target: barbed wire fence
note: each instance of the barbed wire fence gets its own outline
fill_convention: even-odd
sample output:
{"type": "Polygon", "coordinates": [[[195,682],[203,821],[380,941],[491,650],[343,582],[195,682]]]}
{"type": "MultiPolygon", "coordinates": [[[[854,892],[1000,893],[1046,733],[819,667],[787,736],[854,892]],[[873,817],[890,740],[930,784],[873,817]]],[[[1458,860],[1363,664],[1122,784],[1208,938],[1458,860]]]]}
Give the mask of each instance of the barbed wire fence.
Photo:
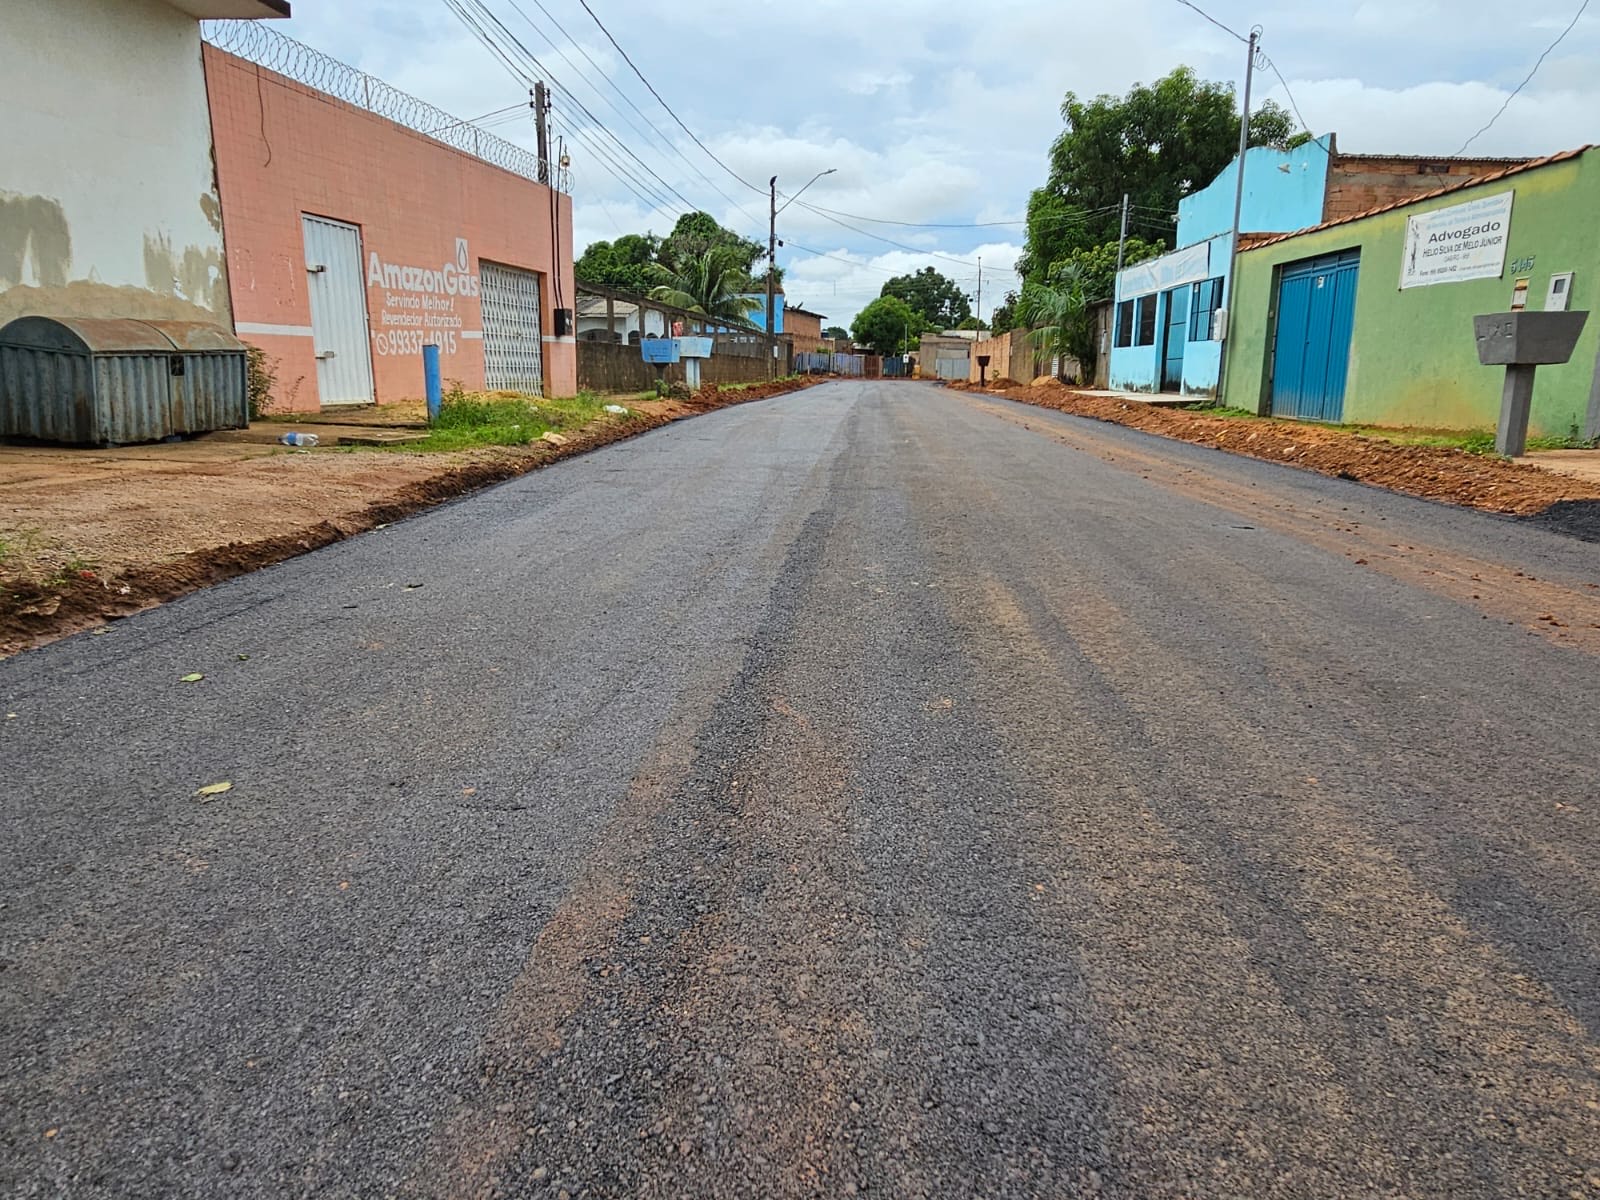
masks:
{"type": "MultiPolygon", "coordinates": [[[[248,20],[209,20],[201,23],[204,40],[213,46],[532,181],[541,182],[538,154],[490,133],[469,121],[463,120],[272,28],[267,22],[248,20]]],[[[559,191],[570,192],[570,175],[556,160],[548,164],[549,183],[559,191]]]]}

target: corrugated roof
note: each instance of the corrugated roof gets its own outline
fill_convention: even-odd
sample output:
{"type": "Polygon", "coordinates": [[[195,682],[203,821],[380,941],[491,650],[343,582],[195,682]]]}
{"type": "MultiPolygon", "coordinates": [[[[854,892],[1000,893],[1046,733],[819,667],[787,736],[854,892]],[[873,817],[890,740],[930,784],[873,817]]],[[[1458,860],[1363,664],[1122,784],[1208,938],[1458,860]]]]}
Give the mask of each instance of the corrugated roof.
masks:
{"type": "Polygon", "coordinates": [[[1298,230],[1266,238],[1240,252],[1249,252],[1298,237],[1361,220],[1389,211],[1416,204],[1471,187],[1493,183],[1518,174],[1577,158],[1595,147],[1592,143],[1578,148],[1528,161],[1517,160],[1515,164],[1502,170],[1483,175],[1460,178],[1431,192],[1390,202],[1362,212],[1298,230]]]}

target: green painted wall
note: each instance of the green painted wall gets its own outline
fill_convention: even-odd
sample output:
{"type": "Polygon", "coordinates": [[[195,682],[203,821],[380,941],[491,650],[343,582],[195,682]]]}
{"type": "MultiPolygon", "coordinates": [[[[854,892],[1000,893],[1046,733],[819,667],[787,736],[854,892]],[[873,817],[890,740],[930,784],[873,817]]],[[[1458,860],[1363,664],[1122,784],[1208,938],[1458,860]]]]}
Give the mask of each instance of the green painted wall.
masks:
{"type": "MultiPolygon", "coordinates": [[[[1552,273],[1575,271],[1569,309],[1600,309],[1600,153],[1599,149],[1573,159],[1242,253],[1231,307],[1225,403],[1265,412],[1270,401],[1271,341],[1276,269],[1285,264],[1359,246],[1361,254],[1344,417],[1345,422],[1452,429],[1493,429],[1497,420],[1504,369],[1478,365],[1471,317],[1508,309],[1515,277],[1530,276],[1529,309],[1541,309],[1552,273]],[[1509,191],[1515,191],[1503,278],[1398,289],[1408,216],[1509,191]],[[1513,273],[1512,264],[1531,257],[1533,267],[1513,273]]],[[[1569,364],[1539,367],[1530,423],[1533,435],[1566,436],[1583,423],[1600,347],[1600,312],[1595,312],[1569,364]]]]}

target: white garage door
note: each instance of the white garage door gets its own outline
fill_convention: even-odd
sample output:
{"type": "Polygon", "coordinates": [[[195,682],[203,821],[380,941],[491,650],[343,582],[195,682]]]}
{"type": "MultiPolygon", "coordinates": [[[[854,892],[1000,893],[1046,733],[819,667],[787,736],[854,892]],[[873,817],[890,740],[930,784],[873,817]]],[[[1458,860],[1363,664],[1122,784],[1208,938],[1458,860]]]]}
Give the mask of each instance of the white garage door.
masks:
{"type": "Polygon", "coordinates": [[[533,272],[480,260],[480,284],[486,388],[542,395],[543,383],[539,276],[533,272]]]}

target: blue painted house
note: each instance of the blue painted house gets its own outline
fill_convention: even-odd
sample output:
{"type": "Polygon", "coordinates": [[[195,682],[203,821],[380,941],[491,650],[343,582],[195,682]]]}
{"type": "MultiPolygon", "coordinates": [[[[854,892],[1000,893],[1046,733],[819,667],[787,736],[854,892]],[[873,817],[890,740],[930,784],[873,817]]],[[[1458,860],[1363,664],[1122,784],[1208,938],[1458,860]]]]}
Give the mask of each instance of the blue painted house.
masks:
{"type": "MultiPolygon", "coordinates": [[[[1233,211],[1237,157],[1212,182],[1179,202],[1176,251],[1122,270],[1116,278],[1108,381],[1113,389],[1150,392],[1163,391],[1208,397],[1216,392],[1221,362],[1221,343],[1215,337],[1215,313],[1223,304],[1230,264],[1233,211]]],[[[1330,167],[1338,158],[1333,134],[1288,151],[1258,146],[1246,152],[1241,229],[1252,233],[1289,232],[1321,223],[1329,193],[1330,167]]]]}
{"type": "MultiPolygon", "coordinates": [[[[759,301],[758,309],[751,312],[750,318],[759,330],[766,332],[766,292],[744,294],[745,298],[759,301]]],[[[785,332],[784,323],[785,299],[784,293],[780,291],[775,293],[774,302],[774,333],[781,334],[785,332]]]]}

